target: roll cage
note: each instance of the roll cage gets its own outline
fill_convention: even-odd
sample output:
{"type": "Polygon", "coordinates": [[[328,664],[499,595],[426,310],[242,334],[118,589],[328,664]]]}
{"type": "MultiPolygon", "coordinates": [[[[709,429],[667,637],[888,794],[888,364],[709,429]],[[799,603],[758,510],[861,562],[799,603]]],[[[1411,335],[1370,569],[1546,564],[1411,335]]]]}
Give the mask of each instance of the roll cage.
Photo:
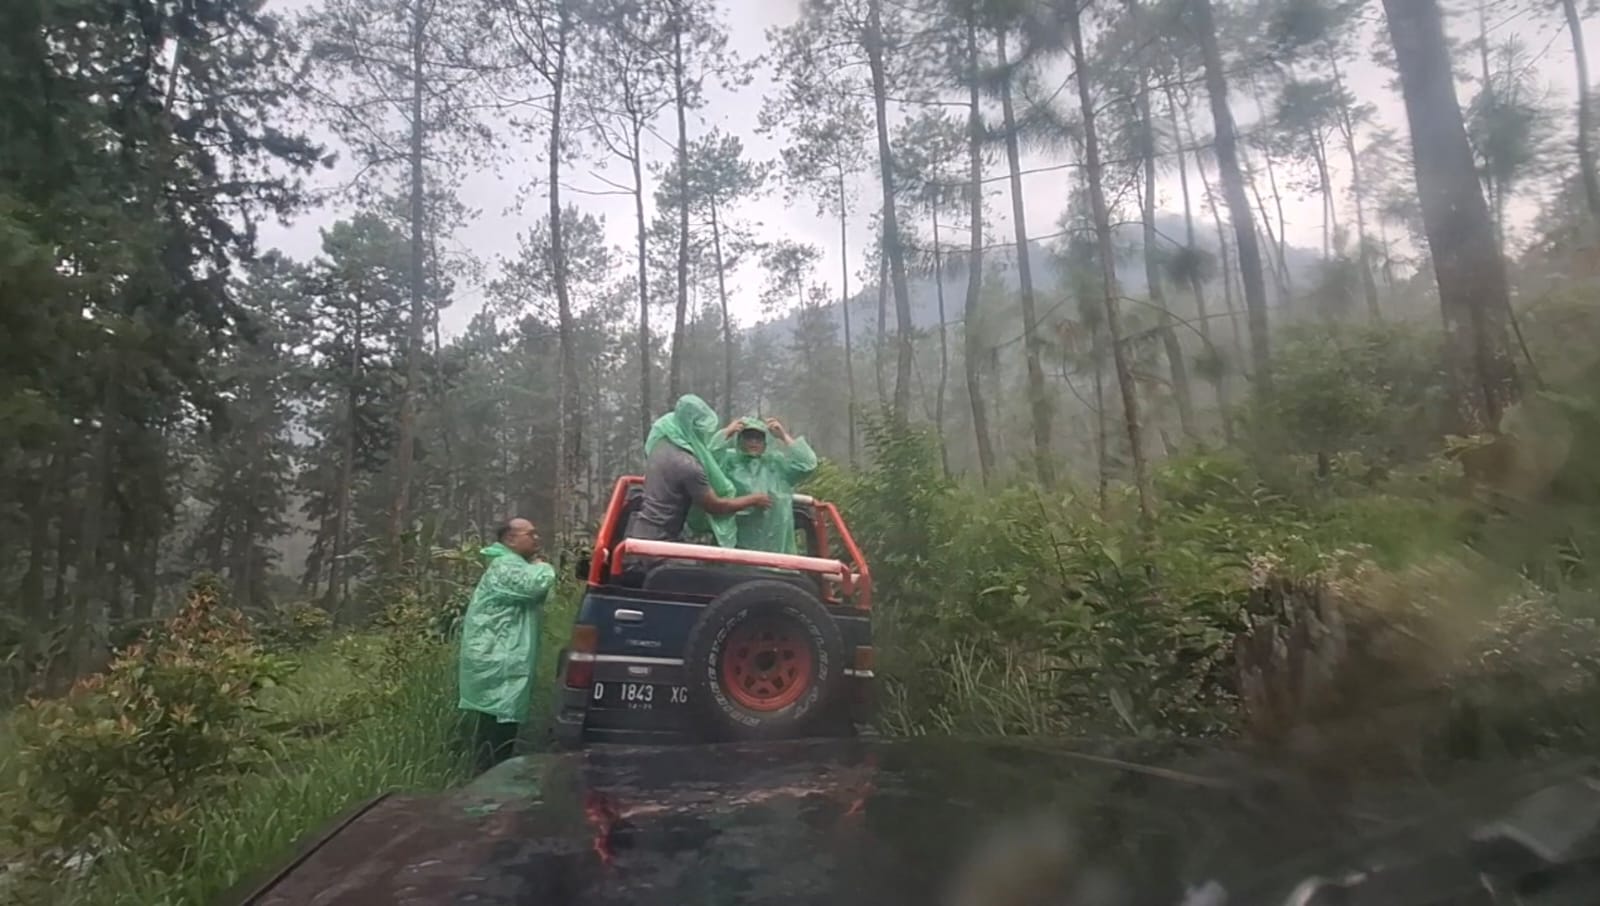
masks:
{"type": "Polygon", "coordinates": [[[616,481],[587,563],[579,564],[591,589],[620,583],[625,562],[631,557],[670,559],[708,564],[784,570],[816,576],[826,604],[870,610],[872,580],[866,561],[835,505],[800,494],[793,495],[797,528],[806,532],[810,555],[784,554],[728,548],[711,545],[624,538],[624,533],[642,492],[643,476],[623,476],[616,481]],[[840,558],[828,556],[836,550],[840,558]]]}

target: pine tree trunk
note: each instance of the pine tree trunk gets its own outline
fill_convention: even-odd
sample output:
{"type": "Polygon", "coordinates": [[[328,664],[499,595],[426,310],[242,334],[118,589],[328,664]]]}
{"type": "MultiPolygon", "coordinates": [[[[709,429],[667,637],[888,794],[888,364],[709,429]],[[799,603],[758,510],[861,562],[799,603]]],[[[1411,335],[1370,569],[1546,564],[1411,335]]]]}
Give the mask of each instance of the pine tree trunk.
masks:
{"type": "Polygon", "coordinates": [[[679,178],[678,197],[679,209],[678,214],[677,289],[674,330],[669,369],[669,395],[673,401],[681,395],[685,332],[688,303],[688,279],[690,252],[689,239],[688,143],[686,115],[687,104],[685,63],[682,44],[683,32],[685,25],[682,6],[685,0],[673,0],[673,55],[674,103],[677,127],[676,161],[679,178]]]}
{"type": "MultiPolygon", "coordinates": [[[[1357,260],[1362,268],[1362,294],[1366,299],[1366,313],[1375,322],[1384,319],[1384,313],[1378,303],[1378,280],[1373,274],[1373,259],[1366,234],[1366,185],[1362,178],[1362,159],[1355,149],[1355,122],[1346,106],[1340,106],[1339,111],[1339,132],[1344,140],[1344,152],[1350,163],[1350,193],[1355,199],[1355,236],[1357,260]]],[[[1344,77],[1339,70],[1339,61],[1331,53],[1327,63],[1333,73],[1333,89],[1344,95],[1344,77]]]]}
{"type": "Polygon", "coordinates": [[[1379,243],[1382,253],[1381,271],[1385,287],[1392,290],[1395,284],[1395,277],[1393,269],[1393,255],[1384,218],[1381,214],[1378,219],[1379,243]]]}
{"type": "MultiPolygon", "coordinates": [[[[558,16],[557,48],[551,77],[550,126],[548,153],[548,184],[552,275],[558,310],[558,337],[560,366],[556,466],[557,471],[554,506],[555,529],[552,547],[554,559],[563,554],[566,535],[577,528],[573,509],[576,504],[576,484],[582,453],[582,434],[572,306],[570,297],[560,195],[560,147],[563,125],[563,106],[570,25],[568,7],[562,3],[558,16]]],[[[681,328],[682,302],[680,298],[679,318],[681,328]]],[[[687,215],[686,195],[682,212],[687,215]]],[[[686,254],[679,266],[686,265],[686,254]]],[[[683,114],[680,106],[680,129],[683,114]]]]}
{"type": "Polygon", "coordinates": [[[883,233],[897,320],[897,352],[892,414],[897,423],[905,424],[909,418],[913,355],[912,322],[908,287],[895,202],[895,179],[887,110],[887,81],[881,20],[881,0],[868,0],[868,21],[866,47],[873,92],[881,185],[883,196],[883,233]]]}
{"type": "MultiPolygon", "coordinates": [[[[27,566],[19,586],[19,597],[21,624],[21,663],[25,672],[34,663],[39,653],[41,634],[48,624],[45,602],[45,581],[46,561],[50,548],[50,526],[52,507],[45,505],[55,494],[55,479],[61,454],[57,453],[40,462],[34,478],[24,483],[18,501],[29,522],[27,566]]],[[[26,673],[20,678],[24,687],[32,678],[26,673]]]]}
{"type": "MultiPolygon", "coordinates": [[[[1215,361],[1211,381],[1221,414],[1224,437],[1230,444],[1233,439],[1231,408],[1225,363],[1221,359],[1213,340],[1204,281],[1197,267],[1189,273],[1189,288],[1195,300],[1199,332],[1209,354],[1215,361]]],[[[1199,254],[1188,177],[1188,157],[1184,145],[1184,133],[1180,124],[1178,108],[1172,88],[1168,86],[1165,92],[1183,202],[1186,248],[1193,254],[1199,254]]],[[[1227,254],[1224,246],[1222,253],[1227,254]]]]}
{"type": "Polygon", "coordinates": [[[226,558],[226,543],[232,531],[235,515],[231,506],[224,500],[217,505],[209,517],[215,529],[207,540],[206,547],[205,569],[211,573],[219,576],[223,575],[226,558]]]}
{"type": "Polygon", "coordinates": [[[948,387],[949,359],[947,332],[947,321],[943,275],[943,265],[938,206],[933,205],[932,216],[936,299],[939,328],[940,370],[934,409],[934,420],[939,439],[943,472],[947,477],[951,474],[945,430],[945,404],[948,387]]]}
{"type": "MultiPolygon", "coordinates": [[[[1358,248],[1358,257],[1363,289],[1369,316],[1375,322],[1382,320],[1382,314],[1370,251],[1366,217],[1364,179],[1357,149],[1355,123],[1347,106],[1341,105],[1339,111],[1339,125],[1351,171],[1351,189],[1355,206],[1358,248]]],[[[1344,93],[1344,82],[1336,55],[1329,54],[1329,63],[1336,92],[1342,97],[1344,93]]]]}
{"type": "MultiPolygon", "coordinates": [[[[1275,169],[1271,155],[1266,153],[1264,160],[1269,186],[1274,202],[1277,224],[1276,237],[1273,241],[1274,253],[1282,279],[1285,294],[1282,302],[1287,305],[1291,302],[1294,291],[1294,276],[1287,263],[1287,226],[1282,194],[1275,173],[1275,169]]],[[[1273,232],[1268,226],[1269,239],[1273,232]]],[[[1267,221],[1265,213],[1263,213],[1263,222],[1267,221]]]]}
{"type": "Polygon", "coordinates": [[[1110,471],[1107,417],[1105,401],[1104,362],[1105,355],[1101,333],[1096,331],[1092,344],[1091,357],[1094,364],[1095,423],[1096,485],[1098,511],[1104,516],[1109,513],[1109,493],[1110,471]]]}
{"type": "Polygon", "coordinates": [[[639,436],[641,441],[647,437],[653,420],[651,401],[651,379],[652,349],[649,314],[649,300],[647,230],[644,205],[644,186],[642,172],[642,152],[639,129],[633,131],[631,167],[634,181],[634,196],[637,237],[639,305],[638,309],[640,386],[639,436]]]}
{"type": "Polygon", "coordinates": [[[1229,102],[1224,66],[1218,46],[1210,0],[1193,0],[1191,5],[1204,60],[1205,80],[1212,110],[1220,179],[1229,208],[1234,231],[1248,319],[1253,368],[1257,386],[1263,391],[1270,391],[1270,346],[1265,289],[1260,252],[1238,158],[1234,123],[1229,102]]]}
{"type": "Polygon", "coordinates": [[[969,161],[970,247],[967,265],[968,279],[964,308],[964,343],[963,362],[981,477],[986,485],[992,480],[995,464],[995,457],[982,390],[981,374],[982,358],[977,332],[983,275],[983,245],[984,219],[982,181],[982,167],[985,132],[981,117],[981,102],[978,77],[980,66],[976,36],[975,11],[968,9],[966,26],[969,79],[968,154],[969,161]]]}
{"type": "Polygon", "coordinates": [[[348,391],[346,398],[346,413],[339,472],[337,480],[332,542],[328,557],[328,584],[325,596],[325,607],[331,611],[343,604],[342,597],[347,586],[345,562],[352,504],[359,410],[359,387],[363,372],[361,356],[364,340],[364,327],[359,301],[355,310],[348,391]]]}
{"type": "MultiPolygon", "coordinates": [[[[443,530],[456,534],[461,529],[449,524],[463,510],[458,504],[461,481],[456,452],[457,427],[455,408],[450,397],[452,387],[446,376],[440,321],[440,305],[433,305],[431,314],[433,381],[434,388],[433,404],[439,412],[440,426],[440,443],[443,455],[441,512],[444,516],[443,530]]],[[[443,286],[438,270],[440,258],[437,242],[437,230],[429,233],[430,286],[443,286]]],[[[265,568],[258,563],[257,570],[258,576],[265,568]]]]}
{"type": "MultiPolygon", "coordinates": [[[[1491,214],[1497,249],[1503,259],[1505,253],[1504,212],[1503,208],[1504,194],[1502,187],[1487,159],[1482,169],[1483,179],[1488,195],[1487,203],[1491,214]]],[[[1489,107],[1494,107],[1496,103],[1493,96],[1494,84],[1490,60],[1490,45],[1487,23],[1487,5],[1485,0],[1478,0],[1477,9],[1479,28],[1479,39],[1477,43],[1479,51],[1481,81],[1484,99],[1489,107]]]]}
{"type": "Polygon", "coordinates": [[[74,531],[81,523],[82,514],[81,505],[75,509],[69,489],[77,472],[72,466],[74,457],[69,457],[64,461],[59,486],[62,491],[60,497],[61,511],[56,523],[55,555],[51,595],[50,614],[58,624],[67,617],[70,604],[70,589],[69,574],[78,557],[74,531]]]}
{"type": "MultiPolygon", "coordinates": [[[[1197,169],[1211,214],[1217,239],[1222,272],[1225,308],[1227,312],[1232,340],[1233,358],[1235,362],[1243,361],[1245,346],[1235,303],[1233,261],[1224,223],[1221,217],[1217,194],[1206,171],[1203,159],[1197,154],[1195,159],[1197,169]]],[[[1194,144],[1194,137],[1191,130],[1189,143],[1194,144]]]]}
{"type": "MultiPolygon", "coordinates": [[[[1038,320],[1021,179],[1020,144],[1008,75],[1001,82],[1000,87],[1005,140],[1020,288],[1019,299],[1023,317],[1024,345],[1036,468],[1042,484],[1047,488],[1053,487],[1056,481],[1055,464],[1051,449],[1052,431],[1052,416],[1050,400],[1046,391],[1041,360],[1043,339],[1038,320]]],[[[1004,28],[996,32],[996,49],[999,68],[1003,71],[1008,65],[1004,28]]]]}
{"type": "Polygon", "coordinates": [[[1352,191],[1354,196],[1358,247],[1358,259],[1364,296],[1370,318],[1376,323],[1383,318],[1370,250],[1364,198],[1364,184],[1352,130],[1347,139],[1347,150],[1351,167],[1352,191]]]}
{"type": "Polygon", "coordinates": [[[113,628],[122,624],[125,619],[125,611],[122,598],[124,582],[129,571],[128,554],[119,544],[108,539],[101,553],[102,562],[107,565],[107,587],[105,595],[105,635],[100,637],[109,641],[113,628]]]}
{"type": "MultiPolygon", "coordinates": [[[[1182,432],[1191,439],[1200,438],[1193,411],[1193,398],[1186,359],[1175,329],[1163,286],[1158,249],[1159,240],[1155,222],[1156,211],[1155,188],[1156,147],[1155,130],[1147,80],[1141,77],[1136,98],[1140,152],[1144,177],[1141,208],[1143,255],[1149,300],[1157,308],[1161,338],[1168,363],[1182,432]]],[[[1134,0],[1129,0],[1128,5],[1137,16],[1138,6],[1134,0]]]]}
{"type": "Polygon", "coordinates": [[[714,256],[717,278],[722,329],[724,368],[723,412],[730,417],[734,411],[733,390],[734,367],[733,334],[728,305],[728,296],[725,282],[724,265],[720,240],[720,226],[716,201],[714,197],[710,199],[710,209],[714,256]]]}
{"type": "MultiPolygon", "coordinates": [[[[1287,265],[1287,232],[1285,212],[1271,150],[1263,144],[1257,149],[1263,162],[1270,190],[1275,203],[1277,229],[1272,228],[1273,219],[1259,192],[1254,173],[1247,167],[1246,178],[1250,192],[1255,201],[1268,242],[1268,252],[1264,263],[1271,271],[1278,288],[1280,304],[1287,305],[1293,301],[1294,281],[1287,265]]],[[[1254,76],[1247,76],[1252,98],[1259,114],[1266,118],[1268,109],[1263,97],[1259,83],[1254,76]]]]}
{"type": "Polygon", "coordinates": [[[1229,321],[1232,340],[1233,359],[1236,364],[1245,358],[1246,345],[1243,335],[1243,330],[1236,304],[1236,284],[1234,264],[1235,258],[1219,216],[1214,214],[1216,221],[1215,227],[1219,244],[1219,256],[1222,262],[1222,272],[1224,291],[1224,301],[1229,321]]]}
{"type": "Polygon", "coordinates": [[[77,560],[71,597],[70,650],[75,673],[84,673],[91,664],[95,647],[105,623],[105,598],[110,573],[101,559],[105,535],[106,506],[113,477],[112,462],[115,453],[113,438],[121,428],[121,384],[116,372],[116,355],[113,360],[103,391],[101,422],[91,444],[86,488],[83,499],[77,541],[77,560]]]}
{"type": "Polygon", "coordinates": [[[1318,172],[1324,206],[1324,261],[1329,260],[1331,251],[1336,244],[1336,235],[1339,229],[1333,187],[1324,136],[1319,128],[1311,132],[1311,149],[1318,172]]]}
{"type": "Polygon", "coordinates": [[[1287,271],[1280,254],[1281,246],[1277,239],[1267,207],[1260,193],[1254,172],[1246,173],[1247,186],[1255,204],[1255,211],[1260,214],[1262,226],[1270,253],[1266,258],[1265,264],[1272,276],[1280,304],[1286,304],[1290,301],[1292,289],[1287,271]]]}
{"type": "Polygon", "coordinates": [[[879,253],[879,270],[877,290],[877,322],[874,343],[874,359],[876,387],[880,409],[890,398],[884,367],[887,331],[887,319],[889,284],[888,263],[887,252],[880,232],[879,253]]]}
{"type": "Polygon", "coordinates": [[[1073,58],[1077,73],[1076,83],[1082,119],[1086,174],[1096,237],[1097,253],[1101,267],[1106,324],[1124,410],[1135,485],[1138,497],[1141,524],[1147,533],[1154,528],[1154,509],[1143,442],[1137,389],[1128,352],[1124,347],[1110,216],[1102,185],[1103,172],[1096,126],[1096,113],[1088,77],[1089,70],[1082,37],[1080,15],[1074,3],[1069,9],[1067,22],[1071,35],[1073,58]]]}
{"type": "Polygon", "coordinates": [[[424,276],[425,244],[424,103],[425,79],[423,71],[427,22],[423,5],[417,4],[413,9],[411,36],[411,81],[409,154],[409,254],[407,283],[410,306],[406,341],[405,378],[400,400],[395,467],[395,490],[389,516],[385,560],[392,567],[401,557],[400,543],[408,518],[415,440],[416,402],[421,381],[421,362],[427,299],[424,276]]]}
{"type": "Polygon", "coordinates": [[[1577,8],[1576,0],[1561,0],[1569,34],[1572,42],[1577,81],[1578,107],[1576,122],[1577,131],[1576,144],[1580,171],[1587,207],[1596,228],[1600,228],[1600,174],[1597,170],[1593,143],[1593,119],[1594,113],[1583,32],[1584,24],[1577,8]]]}
{"type": "MultiPolygon", "coordinates": [[[[143,532],[135,542],[133,577],[133,604],[131,616],[136,620],[147,620],[154,614],[157,589],[157,567],[160,560],[160,543],[166,532],[143,532]]],[[[254,602],[253,596],[249,601],[254,602]]]]}
{"type": "MultiPolygon", "coordinates": [[[[239,537],[230,555],[230,576],[234,599],[240,607],[255,606],[254,594],[255,583],[252,571],[255,543],[261,533],[260,524],[263,514],[260,488],[263,480],[262,457],[265,440],[260,422],[253,419],[246,441],[250,451],[247,457],[247,474],[239,478],[248,486],[247,505],[238,526],[239,537]]],[[[259,391],[252,395],[259,400],[266,394],[259,391]]]]}
{"type": "Polygon", "coordinates": [[[1503,262],[1498,252],[1493,221],[1485,204],[1459,106],[1441,13],[1435,0],[1383,0],[1394,47],[1411,136],[1419,198],[1439,292],[1446,337],[1445,364],[1455,396],[1455,430],[1465,433],[1496,432],[1504,409],[1519,396],[1508,336],[1509,290],[1503,262]]]}
{"type": "Polygon", "coordinates": [[[843,324],[847,396],[849,409],[847,421],[849,452],[849,463],[856,466],[858,446],[856,430],[856,421],[858,414],[858,404],[854,374],[854,364],[852,334],[850,314],[849,269],[847,232],[848,216],[848,197],[846,189],[844,171],[841,165],[838,173],[841,282],[841,309],[843,324]]]}

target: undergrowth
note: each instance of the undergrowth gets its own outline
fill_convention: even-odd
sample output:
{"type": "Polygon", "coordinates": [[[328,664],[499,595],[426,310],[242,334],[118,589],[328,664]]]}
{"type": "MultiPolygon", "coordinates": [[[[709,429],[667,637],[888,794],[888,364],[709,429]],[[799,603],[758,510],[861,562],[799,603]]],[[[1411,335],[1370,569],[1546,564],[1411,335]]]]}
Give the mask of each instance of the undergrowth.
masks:
{"type": "Polygon", "coordinates": [[[883,729],[893,733],[1244,737],[1310,759],[1308,744],[1330,753],[1359,751],[1373,765],[1527,752],[1593,741],[1600,687],[1596,551],[1600,551],[1600,485],[1593,467],[1600,442],[1600,371],[1568,368],[1564,386],[1530,394],[1498,438],[1444,438],[1424,414],[1435,411],[1442,392],[1428,333],[1344,328],[1290,336],[1276,359],[1286,381],[1271,404],[1242,413],[1237,447],[1187,452],[1154,466],[1155,525],[1141,531],[1132,486],[1114,481],[1103,504],[1091,488],[1044,490],[1024,479],[982,487],[943,475],[935,437],[882,421],[868,426],[869,463],[856,473],[825,466],[811,490],[841,504],[873,565],[883,729]]]}
{"type": "MultiPolygon", "coordinates": [[[[0,873],[0,899],[37,904],[185,906],[206,903],[286,859],[300,839],[379,793],[440,791],[467,778],[466,727],[456,704],[456,644],[449,632],[466,600],[456,586],[428,601],[399,588],[372,628],[303,646],[309,639],[269,633],[273,648],[298,649],[290,662],[241,635],[230,640],[242,654],[284,667],[284,679],[250,692],[248,714],[223,722],[230,739],[250,738],[248,749],[224,752],[211,775],[221,782],[192,797],[158,789],[108,812],[104,799],[41,800],[41,793],[0,781],[0,799],[9,822],[22,822],[31,830],[0,850],[0,864],[19,859],[16,870],[0,873]],[[32,822],[48,807],[55,813],[76,814],[84,830],[41,840],[32,822]],[[159,834],[127,833],[158,821],[159,834]]],[[[540,678],[524,746],[540,747],[548,727],[554,659],[569,631],[576,606],[575,587],[562,585],[547,604],[539,664],[540,678]]],[[[126,735],[118,745],[96,749],[96,782],[133,789],[152,768],[116,752],[149,751],[126,735]]],[[[26,763],[36,772],[61,740],[25,727],[19,752],[0,751],[0,768],[26,763]]],[[[31,723],[35,716],[27,709],[14,720],[31,723]]],[[[61,706],[42,702],[33,707],[49,711],[61,706]]],[[[299,625],[321,625],[303,615],[299,625]]]]}

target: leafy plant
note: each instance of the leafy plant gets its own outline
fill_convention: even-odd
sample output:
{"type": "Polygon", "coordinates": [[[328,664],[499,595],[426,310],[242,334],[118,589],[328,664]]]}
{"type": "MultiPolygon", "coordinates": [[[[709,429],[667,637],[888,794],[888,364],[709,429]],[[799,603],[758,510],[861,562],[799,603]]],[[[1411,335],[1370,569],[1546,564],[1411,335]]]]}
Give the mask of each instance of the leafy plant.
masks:
{"type": "Polygon", "coordinates": [[[333,617],[328,611],[316,605],[304,602],[297,602],[276,607],[257,623],[257,633],[263,645],[273,650],[288,652],[299,651],[309,648],[326,638],[333,631],[333,617]]]}
{"type": "Polygon", "coordinates": [[[1317,478],[1331,478],[1336,455],[1359,451],[1375,464],[1417,459],[1431,451],[1440,436],[1438,414],[1444,410],[1445,384],[1438,365],[1437,335],[1400,327],[1320,326],[1288,330],[1272,361],[1274,394],[1256,400],[1254,407],[1246,412],[1245,428],[1259,452],[1298,454],[1314,458],[1317,478]]]}
{"type": "Polygon", "coordinates": [[[168,865],[181,858],[182,827],[195,807],[256,761],[267,743],[252,719],[260,691],[282,681],[293,671],[293,663],[261,651],[240,612],[222,606],[218,581],[207,576],[195,582],[182,607],[155,633],[118,655],[105,672],[83,678],[60,700],[29,700],[16,714],[18,786],[3,793],[8,837],[35,863],[54,864],[86,853],[135,844],[157,864],[168,865]]]}

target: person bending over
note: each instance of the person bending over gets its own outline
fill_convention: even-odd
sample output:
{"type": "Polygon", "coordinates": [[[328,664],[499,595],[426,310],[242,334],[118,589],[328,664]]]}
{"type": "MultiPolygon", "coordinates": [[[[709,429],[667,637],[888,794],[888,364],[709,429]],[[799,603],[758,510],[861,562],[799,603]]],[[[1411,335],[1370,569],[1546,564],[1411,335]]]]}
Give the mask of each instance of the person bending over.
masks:
{"type": "Polygon", "coordinates": [[[749,509],[764,510],[771,506],[771,497],[765,493],[738,494],[713,454],[712,447],[718,443],[719,425],[715,412],[700,397],[690,394],[680,397],[673,410],[657,419],[645,442],[646,461],[642,501],[627,530],[627,537],[642,540],[679,541],[687,523],[694,527],[703,521],[721,546],[734,547],[738,536],[733,514],[749,509]]]}

